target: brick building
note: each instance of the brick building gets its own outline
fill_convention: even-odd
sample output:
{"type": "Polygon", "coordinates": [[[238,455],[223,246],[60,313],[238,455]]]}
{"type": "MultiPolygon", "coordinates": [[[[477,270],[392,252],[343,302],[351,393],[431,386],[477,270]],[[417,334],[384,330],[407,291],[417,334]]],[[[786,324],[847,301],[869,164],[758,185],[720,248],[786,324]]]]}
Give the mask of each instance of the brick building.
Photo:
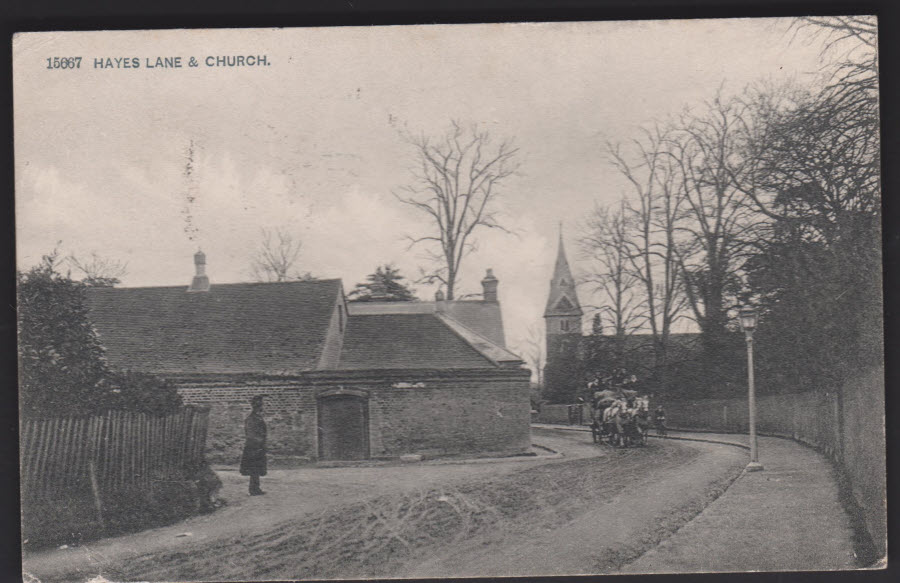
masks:
{"type": "Polygon", "coordinates": [[[186,403],[210,406],[209,456],[214,462],[237,463],[243,442],[243,423],[252,395],[267,394],[266,418],[269,424],[269,448],[272,459],[327,460],[390,458],[412,453],[428,455],[484,454],[489,455],[521,453],[530,448],[528,373],[517,356],[506,349],[496,279],[488,270],[481,300],[417,302],[383,302],[347,303],[340,280],[210,285],[205,269],[205,255],[195,254],[196,275],[189,287],[90,288],[87,305],[110,364],[117,368],[157,374],[174,382],[186,403]]]}

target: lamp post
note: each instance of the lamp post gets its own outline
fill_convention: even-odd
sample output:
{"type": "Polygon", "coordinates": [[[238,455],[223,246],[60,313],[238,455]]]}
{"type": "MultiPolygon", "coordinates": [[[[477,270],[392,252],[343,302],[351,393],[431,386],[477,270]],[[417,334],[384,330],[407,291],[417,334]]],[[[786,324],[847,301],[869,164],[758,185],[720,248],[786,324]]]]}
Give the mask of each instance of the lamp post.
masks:
{"type": "Polygon", "coordinates": [[[758,324],[758,315],[755,309],[748,307],[740,309],[739,317],[741,326],[744,331],[747,345],[748,373],[748,400],[749,422],[750,452],[750,461],[745,471],[759,471],[764,469],[758,460],[758,451],[756,429],[756,410],[753,353],[753,334],[758,324]]]}

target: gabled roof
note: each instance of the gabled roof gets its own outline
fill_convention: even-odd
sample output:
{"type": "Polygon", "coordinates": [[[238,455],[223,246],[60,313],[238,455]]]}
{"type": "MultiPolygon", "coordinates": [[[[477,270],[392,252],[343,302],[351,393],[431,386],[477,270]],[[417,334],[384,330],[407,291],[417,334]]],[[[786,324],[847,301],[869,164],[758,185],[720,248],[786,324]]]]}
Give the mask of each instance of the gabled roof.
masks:
{"type": "Polygon", "coordinates": [[[435,315],[455,333],[485,357],[498,366],[506,366],[523,364],[522,359],[504,347],[496,344],[489,339],[479,334],[475,331],[463,325],[457,320],[444,313],[439,313],[435,315]]]}
{"type": "Polygon", "coordinates": [[[339,369],[456,369],[491,368],[496,365],[432,313],[400,313],[363,315],[359,313],[350,315],[345,332],[339,369]]]}
{"type": "Polygon", "coordinates": [[[580,316],[584,313],[580,307],[574,282],[565,252],[562,235],[560,231],[557,256],[552,279],[550,283],[550,291],[545,310],[544,316],[580,316]]]}
{"type": "Polygon", "coordinates": [[[106,350],[108,362],[117,368],[160,373],[244,373],[261,372],[283,374],[315,369],[320,357],[335,304],[342,296],[340,279],[279,283],[218,284],[203,292],[187,292],[186,286],[133,288],[92,288],[87,291],[87,302],[93,323],[106,350]]]}
{"type": "MultiPolygon", "coordinates": [[[[456,320],[464,326],[489,340],[500,347],[505,347],[505,339],[500,304],[496,302],[487,302],[479,300],[452,300],[441,302],[440,312],[456,320]]],[[[423,314],[437,314],[439,310],[437,303],[432,301],[416,301],[414,302],[349,302],[348,307],[350,315],[423,314]]]]}

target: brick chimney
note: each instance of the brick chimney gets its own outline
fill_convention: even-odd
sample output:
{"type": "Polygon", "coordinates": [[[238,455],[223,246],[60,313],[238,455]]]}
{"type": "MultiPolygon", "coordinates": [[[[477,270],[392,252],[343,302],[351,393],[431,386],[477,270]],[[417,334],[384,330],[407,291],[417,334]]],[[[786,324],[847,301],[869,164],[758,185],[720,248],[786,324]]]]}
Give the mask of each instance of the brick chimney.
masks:
{"type": "Polygon", "coordinates": [[[198,252],[194,254],[195,274],[188,290],[190,292],[202,292],[209,291],[210,287],[209,279],[205,273],[206,258],[204,254],[200,249],[198,252]]]}
{"type": "Polygon", "coordinates": [[[494,276],[491,268],[487,269],[485,278],[481,281],[483,288],[483,301],[496,303],[498,300],[497,290],[498,284],[498,279],[494,276]]]}
{"type": "Polygon", "coordinates": [[[438,289],[435,294],[435,308],[436,312],[441,312],[445,311],[445,296],[442,290],[438,289]]]}

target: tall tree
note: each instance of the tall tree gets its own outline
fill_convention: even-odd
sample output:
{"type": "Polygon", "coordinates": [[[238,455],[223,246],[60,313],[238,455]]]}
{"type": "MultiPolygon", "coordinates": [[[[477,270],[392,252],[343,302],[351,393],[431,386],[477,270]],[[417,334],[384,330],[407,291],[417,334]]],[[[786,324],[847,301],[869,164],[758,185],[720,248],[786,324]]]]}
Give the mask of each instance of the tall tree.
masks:
{"type": "MultiPolygon", "coordinates": [[[[856,45],[842,53],[841,60],[826,65],[832,73],[822,91],[795,91],[775,96],[758,92],[748,98],[752,115],[747,126],[747,145],[753,165],[740,185],[757,209],[771,220],[771,236],[760,245],[759,253],[748,264],[749,282],[763,309],[760,346],[773,376],[783,385],[804,388],[819,386],[840,388],[851,375],[868,367],[882,367],[881,228],[880,147],[876,56],[874,52],[874,28],[854,28],[854,19],[825,19],[825,34],[835,42],[856,45]]],[[[818,26],[816,18],[804,25],[818,26]]]]}
{"type": "Polygon", "coordinates": [[[376,268],[375,272],[366,276],[366,282],[356,284],[355,289],[348,294],[348,300],[356,302],[383,301],[413,301],[417,299],[414,292],[403,282],[404,276],[400,274],[399,270],[389,263],[376,268]]]}
{"type": "Polygon", "coordinates": [[[707,385],[721,386],[737,372],[734,365],[733,334],[729,332],[729,310],[735,306],[742,285],[741,266],[748,256],[757,237],[762,217],[746,203],[746,198],[735,182],[735,177],[742,177],[748,164],[742,139],[747,107],[743,101],[736,98],[723,98],[721,91],[702,110],[682,115],[666,149],[677,164],[678,176],[676,181],[683,216],[677,227],[681,235],[676,249],[686,299],[701,333],[700,339],[707,371],[707,385]]]}
{"type": "Polygon", "coordinates": [[[506,230],[498,221],[495,203],[501,186],[519,168],[515,158],[519,150],[509,141],[503,141],[495,146],[489,133],[475,126],[464,128],[454,120],[448,131],[437,140],[425,136],[408,138],[416,153],[416,164],[411,170],[414,180],[413,184],[401,187],[402,194],[394,193],[399,200],[426,215],[430,226],[428,234],[417,237],[409,236],[410,246],[425,244],[430,258],[437,268],[423,274],[422,282],[440,282],[446,290],[447,300],[454,300],[460,271],[464,257],[474,249],[474,232],[480,228],[506,230]]]}
{"type": "Polygon", "coordinates": [[[639,280],[645,294],[646,324],[652,335],[654,357],[655,381],[661,391],[666,391],[667,385],[668,351],[673,324],[682,317],[685,305],[676,246],[683,199],[677,195],[678,168],[667,150],[671,129],[656,126],[644,131],[644,139],[633,141],[631,150],[626,152],[619,146],[609,145],[610,160],[633,187],[632,196],[625,199],[631,232],[628,238],[628,259],[633,272],[639,280]]]}
{"type": "Polygon", "coordinates": [[[303,243],[282,226],[274,230],[266,228],[261,229],[261,242],[251,261],[251,271],[253,276],[257,281],[266,282],[281,282],[293,280],[306,280],[313,279],[309,273],[302,274],[296,270],[296,265],[303,243]]]}
{"type": "Polygon", "coordinates": [[[823,16],[803,17],[795,19],[791,26],[796,30],[804,30],[810,32],[814,38],[824,39],[824,44],[819,56],[825,65],[826,79],[826,95],[844,106],[864,105],[869,108],[878,108],[878,28],[876,16],[856,15],[853,16],[823,16]]]}
{"type": "Polygon", "coordinates": [[[641,279],[631,260],[631,249],[629,216],[623,199],[617,207],[596,207],[588,220],[581,241],[582,254],[593,266],[585,281],[593,284],[595,293],[599,293],[602,302],[595,317],[593,337],[602,337],[603,321],[614,331],[612,335],[616,360],[621,362],[624,355],[626,338],[640,329],[646,322],[646,298],[640,292],[641,279]]]}

